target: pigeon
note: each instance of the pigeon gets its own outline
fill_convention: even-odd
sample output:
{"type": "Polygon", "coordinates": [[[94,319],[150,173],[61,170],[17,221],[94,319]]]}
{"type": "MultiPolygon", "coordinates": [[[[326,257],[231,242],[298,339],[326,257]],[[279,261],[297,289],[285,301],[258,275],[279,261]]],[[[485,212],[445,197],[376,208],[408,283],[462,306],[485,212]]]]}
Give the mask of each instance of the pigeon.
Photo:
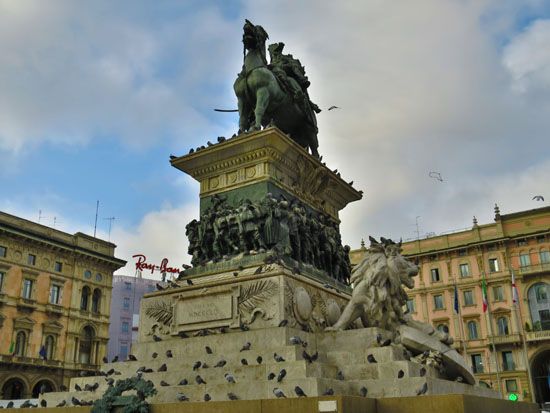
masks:
{"type": "Polygon", "coordinates": [[[296,336],[292,336],[290,339],[290,343],[294,345],[301,345],[303,344],[303,340],[300,337],[296,336]]]}
{"type": "Polygon", "coordinates": [[[106,381],[109,386],[113,386],[114,384],[114,380],[113,378],[110,378],[106,379],[106,381]]]}
{"type": "Polygon", "coordinates": [[[130,354],[129,353],[128,358],[130,361],[137,361],[137,359],[134,355],[130,354]]]}
{"type": "Polygon", "coordinates": [[[170,386],[170,384],[163,380],[160,381],[160,386],[170,386]]]}
{"type": "Polygon", "coordinates": [[[230,392],[228,393],[227,394],[228,398],[231,400],[238,400],[238,398],[234,393],[230,392]]]}
{"type": "Polygon", "coordinates": [[[225,141],[227,139],[223,136],[219,136],[217,139],[218,142],[220,143],[225,141]]]}
{"type": "Polygon", "coordinates": [[[48,407],[47,406],[47,403],[45,399],[41,399],[40,402],[40,406],[44,408],[48,407]]]}
{"type": "Polygon", "coordinates": [[[262,364],[263,358],[260,356],[259,355],[256,359],[256,360],[258,364],[262,364]]]}
{"type": "Polygon", "coordinates": [[[273,391],[274,395],[278,398],[286,398],[286,396],[282,390],[278,388],[274,388],[273,391]]]}
{"type": "Polygon", "coordinates": [[[272,373],[271,371],[267,377],[268,380],[272,380],[276,377],[275,373],[272,373]]]}
{"type": "Polygon", "coordinates": [[[60,386],[60,391],[63,392],[69,391],[68,390],[67,386],[63,385],[60,386]]]}
{"type": "Polygon", "coordinates": [[[426,381],[421,388],[416,391],[416,396],[425,394],[428,390],[428,384],[426,381]]]}
{"type": "Polygon", "coordinates": [[[278,326],[280,327],[284,327],[288,324],[288,320],[287,319],[283,319],[279,324],[278,326]]]}
{"type": "Polygon", "coordinates": [[[113,368],[112,368],[105,373],[107,377],[108,376],[109,376],[115,373],[115,369],[113,368]]]}
{"type": "Polygon", "coordinates": [[[191,279],[187,279],[186,282],[189,286],[194,285],[191,279]]]}
{"type": "Polygon", "coordinates": [[[224,376],[227,381],[227,382],[232,383],[236,383],[234,376],[230,373],[225,373],[224,376]]]}
{"type": "Polygon", "coordinates": [[[77,398],[73,396],[71,399],[72,404],[75,406],[82,406],[82,405],[81,401],[77,399],[77,398]]]}
{"type": "Polygon", "coordinates": [[[380,347],[384,347],[387,346],[391,343],[391,339],[389,339],[383,340],[382,336],[379,332],[376,337],[377,342],[380,347]]]}
{"type": "Polygon", "coordinates": [[[182,268],[184,268],[184,270],[187,270],[192,268],[192,265],[189,265],[184,263],[183,265],[182,263],[182,268]]]}
{"type": "Polygon", "coordinates": [[[108,359],[105,355],[102,359],[102,362],[106,364],[107,362],[108,364],[108,359]]]}
{"type": "Polygon", "coordinates": [[[244,324],[241,323],[239,327],[241,330],[242,331],[248,331],[250,330],[249,327],[244,324]]]}
{"type": "Polygon", "coordinates": [[[318,354],[317,350],[313,355],[310,355],[304,350],[303,349],[302,356],[307,362],[311,364],[312,363],[318,359],[318,354]]]}
{"type": "Polygon", "coordinates": [[[404,372],[403,370],[399,370],[398,374],[398,378],[400,379],[404,377],[404,372]]]}
{"type": "Polygon", "coordinates": [[[323,396],[330,396],[334,395],[334,390],[331,388],[328,389],[324,391],[323,396]]]}
{"type": "Polygon", "coordinates": [[[162,341],[162,338],[156,335],[153,335],[153,339],[155,342],[159,342],[162,341]]]}
{"type": "MultiPolygon", "coordinates": [[[[62,400],[61,402],[56,405],[56,407],[62,407],[66,406],[66,402],[67,404],[66,400],[62,400]]],[[[8,405],[7,407],[9,407],[8,405]]]]}
{"type": "Polygon", "coordinates": [[[237,277],[239,273],[237,272],[233,272],[233,276],[236,277],[237,277]]]}
{"type": "Polygon", "coordinates": [[[220,368],[226,365],[226,360],[221,360],[217,362],[215,366],[214,364],[214,368],[220,368]]]}
{"type": "Polygon", "coordinates": [[[203,363],[202,366],[203,369],[205,369],[209,368],[209,365],[207,363],[203,363]]]}
{"type": "Polygon", "coordinates": [[[191,154],[195,152],[195,149],[193,148],[191,148],[188,153],[189,154],[191,154]]]}
{"type": "Polygon", "coordinates": [[[207,402],[211,400],[211,397],[207,392],[204,396],[204,401],[207,402]]]}
{"type": "Polygon", "coordinates": [[[298,265],[295,265],[292,269],[292,274],[300,274],[300,272],[301,274],[300,269],[298,265]]]}
{"type": "Polygon", "coordinates": [[[285,369],[282,369],[279,373],[277,377],[277,382],[281,382],[283,380],[287,373],[285,369]]]}
{"type": "Polygon", "coordinates": [[[243,358],[242,360],[241,358],[241,363],[242,365],[247,366],[248,364],[247,360],[243,358]]]}
{"type": "Polygon", "coordinates": [[[307,396],[303,390],[299,386],[295,386],[295,392],[298,397],[307,397],[307,396]]]}
{"type": "Polygon", "coordinates": [[[20,408],[29,408],[33,406],[31,402],[29,401],[31,400],[26,400],[26,401],[22,403],[19,407],[20,408]]]}
{"type": "Polygon", "coordinates": [[[246,351],[250,350],[251,346],[251,343],[250,342],[246,342],[240,350],[241,351],[239,352],[246,351]]]}
{"type": "Polygon", "coordinates": [[[161,365],[157,371],[159,372],[163,372],[167,371],[167,366],[165,363],[161,365]]]}
{"type": "Polygon", "coordinates": [[[220,333],[223,334],[227,333],[227,331],[228,331],[226,327],[221,327],[220,329],[220,333]]]}
{"type": "Polygon", "coordinates": [[[8,402],[8,403],[6,407],[8,408],[12,408],[14,407],[14,403],[15,402],[12,401],[8,402]]]}
{"type": "Polygon", "coordinates": [[[328,112],[329,111],[336,109],[340,109],[340,107],[334,106],[335,105],[331,106],[328,108],[328,112]]]}
{"type": "Polygon", "coordinates": [[[178,334],[181,339],[190,337],[183,331],[180,331],[178,334]]]}
{"type": "Polygon", "coordinates": [[[207,354],[213,354],[213,352],[211,348],[209,346],[205,346],[205,350],[207,354]]]}
{"type": "Polygon", "coordinates": [[[206,383],[203,378],[199,375],[197,375],[195,379],[195,380],[197,383],[198,384],[206,384],[206,383]]]}
{"type": "Polygon", "coordinates": [[[239,271],[243,271],[244,269],[244,268],[241,264],[238,268],[239,271]]]}
{"type": "Polygon", "coordinates": [[[161,284],[157,283],[156,284],[156,289],[159,291],[163,291],[165,289],[161,284]]]}
{"type": "Polygon", "coordinates": [[[82,388],[77,384],[75,384],[75,390],[78,391],[82,391],[82,388]]]}
{"type": "Polygon", "coordinates": [[[169,156],[170,160],[172,160],[177,158],[177,156],[176,156],[172,154],[169,156]]]}
{"type": "Polygon", "coordinates": [[[195,371],[199,369],[201,367],[202,363],[201,361],[196,361],[193,366],[193,371],[195,371]]]}
{"type": "Polygon", "coordinates": [[[353,186],[354,182],[353,180],[349,182],[348,181],[348,185],[353,186]]]}
{"type": "Polygon", "coordinates": [[[370,363],[377,363],[376,359],[375,358],[372,354],[369,354],[367,357],[367,361],[370,363]]]}
{"type": "Polygon", "coordinates": [[[152,373],[153,371],[153,369],[151,368],[145,368],[147,369],[143,370],[143,373],[152,373]]]}
{"type": "Polygon", "coordinates": [[[285,360],[284,358],[276,353],[274,353],[274,358],[276,362],[284,362],[285,360]]]}
{"type": "Polygon", "coordinates": [[[207,142],[207,146],[209,147],[214,145],[212,142],[208,141],[207,142]]]}
{"type": "Polygon", "coordinates": [[[342,370],[338,371],[336,378],[339,380],[343,381],[344,380],[345,380],[343,372],[341,371],[342,370]]]}
{"type": "Polygon", "coordinates": [[[540,195],[537,195],[533,197],[532,200],[540,201],[544,201],[544,197],[540,195]]]}
{"type": "Polygon", "coordinates": [[[440,172],[430,171],[428,174],[429,177],[439,180],[441,182],[443,182],[443,179],[440,172]]]}
{"type": "Polygon", "coordinates": [[[421,377],[425,376],[426,374],[426,370],[423,366],[420,370],[419,375],[421,377]]]}
{"type": "Polygon", "coordinates": [[[364,385],[360,390],[360,394],[362,397],[366,397],[368,392],[367,388],[364,385]]]}
{"type": "Polygon", "coordinates": [[[152,354],[152,358],[155,359],[158,355],[158,353],[154,352],[152,354]]]}
{"type": "Polygon", "coordinates": [[[184,379],[181,380],[178,384],[178,385],[182,386],[184,385],[188,385],[188,380],[184,378],[184,379]]]}
{"type": "Polygon", "coordinates": [[[177,396],[177,400],[181,402],[185,401],[189,401],[190,399],[186,396],[183,394],[179,393],[177,396]]]}
{"type": "Polygon", "coordinates": [[[259,275],[263,270],[263,266],[259,266],[254,272],[253,274],[255,275],[259,275]]]}

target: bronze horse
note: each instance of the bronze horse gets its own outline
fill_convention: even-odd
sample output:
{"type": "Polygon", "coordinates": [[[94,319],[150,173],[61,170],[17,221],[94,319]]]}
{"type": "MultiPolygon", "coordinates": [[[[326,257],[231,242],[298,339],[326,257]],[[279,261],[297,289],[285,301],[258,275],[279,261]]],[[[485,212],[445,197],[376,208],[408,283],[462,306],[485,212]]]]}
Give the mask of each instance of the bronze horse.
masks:
{"type": "Polygon", "coordinates": [[[318,131],[314,112],[306,113],[287,92],[283,90],[276,77],[268,67],[265,44],[269,36],[262,27],[253,25],[250,21],[246,20],[243,30],[243,43],[245,51],[243,69],[234,84],[234,90],[238,99],[239,121],[239,133],[257,130],[269,125],[274,125],[289,135],[293,140],[306,149],[310,149],[313,156],[319,157],[317,135],[318,131]]]}

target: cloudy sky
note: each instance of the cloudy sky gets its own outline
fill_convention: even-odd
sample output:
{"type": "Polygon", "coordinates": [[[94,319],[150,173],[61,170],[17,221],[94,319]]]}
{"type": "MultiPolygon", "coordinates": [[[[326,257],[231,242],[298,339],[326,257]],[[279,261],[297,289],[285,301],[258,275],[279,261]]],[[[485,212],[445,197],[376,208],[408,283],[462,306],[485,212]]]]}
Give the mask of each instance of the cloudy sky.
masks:
{"type": "MultiPolygon", "coordinates": [[[[414,238],[418,221],[420,236],[471,226],[473,214],[483,223],[493,221],[493,204],[498,203],[503,213],[545,206],[550,198],[550,2],[542,0],[366,0],[350,2],[320,1],[148,1],[0,0],[0,156],[1,210],[67,231],[93,233],[96,201],[100,200],[98,235],[110,239],[118,245],[117,256],[131,261],[131,255],[142,252],[153,262],[167,256],[173,265],[189,261],[184,225],[198,215],[198,184],[169,165],[169,154],[179,155],[220,135],[229,136],[237,130],[237,116],[213,112],[213,107],[232,108],[237,105],[231,86],[242,63],[241,30],[245,17],[265,27],[272,42],[285,41],[286,51],[301,59],[311,80],[310,96],[324,111],[318,116],[320,151],[331,168],[336,168],[366,194],[363,200],[349,205],[341,214],[343,239],[355,249],[367,235],[414,238]],[[431,171],[440,172],[443,183],[429,176],[431,171]],[[533,195],[545,195],[546,202],[532,201],[533,195]],[[341,110],[326,111],[333,104],[341,110]]],[[[134,274],[131,264],[118,273],[134,274]]]]}

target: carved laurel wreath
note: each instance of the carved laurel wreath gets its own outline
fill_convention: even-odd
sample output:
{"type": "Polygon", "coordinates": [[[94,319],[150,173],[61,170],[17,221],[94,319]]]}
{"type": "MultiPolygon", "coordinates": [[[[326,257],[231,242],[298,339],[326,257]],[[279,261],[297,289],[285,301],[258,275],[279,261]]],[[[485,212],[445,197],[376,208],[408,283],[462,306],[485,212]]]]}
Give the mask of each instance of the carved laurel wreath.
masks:
{"type": "Polygon", "coordinates": [[[153,301],[145,310],[145,314],[149,317],[162,324],[166,325],[170,325],[172,321],[173,317],[173,310],[171,304],[167,302],[163,301],[153,301]]]}

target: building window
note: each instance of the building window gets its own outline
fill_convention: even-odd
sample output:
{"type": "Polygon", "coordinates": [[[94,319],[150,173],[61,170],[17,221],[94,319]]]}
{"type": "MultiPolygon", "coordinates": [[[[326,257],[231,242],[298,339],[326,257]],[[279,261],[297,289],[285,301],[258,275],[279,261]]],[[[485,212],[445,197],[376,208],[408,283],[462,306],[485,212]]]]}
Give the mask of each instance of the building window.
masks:
{"type": "Polygon", "coordinates": [[[474,373],[483,373],[483,365],[482,358],[481,354],[472,354],[471,357],[472,365],[472,369],[474,373]]]}
{"type": "Polygon", "coordinates": [[[531,265],[530,256],[528,253],[521,253],[519,256],[520,262],[520,266],[522,267],[526,267],[531,265]]]}
{"type": "Polygon", "coordinates": [[[550,251],[540,251],[539,256],[540,258],[540,262],[544,264],[545,263],[550,263],[550,251]]]}
{"type": "Polygon", "coordinates": [[[22,297],[25,299],[30,299],[32,298],[33,280],[28,279],[24,279],[23,284],[23,288],[22,297]]]}
{"type": "Polygon", "coordinates": [[[123,308],[125,309],[129,309],[130,307],[130,301],[129,297],[124,297],[123,300],[123,308]]]}
{"type": "Polygon", "coordinates": [[[461,256],[466,256],[467,254],[467,250],[465,249],[460,249],[458,252],[458,256],[463,257],[461,256]]]}
{"type": "Polygon", "coordinates": [[[126,333],[130,332],[129,331],[129,323],[125,321],[126,322],[122,322],[121,327],[121,332],[126,333]]]}
{"type": "Polygon", "coordinates": [[[504,301],[504,291],[502,286],[496,286],[494,287],[493,288],[493,294],[494,300],[495,302],[500,301],[504,301]]]}
{"type": "Polygon", "coordinates": [[[50,293],[50,297],[49,302],[52,304],[60,304],[61,288],[59,285],[55,285],[55,284],[51,286],[50,293]]]}
{"type": "Polygon", "coordinates": [[[447,325],[445,324],[440,324],[435,328],[440,332],[449,334],[449,329],[447,325]]]}
{"type": "Polygon", "coordinates": [[[99,313],[100,308],[101,296],[101,292],[99,289],[95,289],[93,292],[92,299],[92,304],[91,311],[94,313],[99,313]]]}
{"type": "Polygon", "coordinates": [[[440,293],[439,295],[435,295],[433,296],[434,300],[434,305],[435,309],[443,309],[444,307],[444,300],[442,295],[440,293]]]}
{"type": "Polygon", "coordinates": [[[131,290],[131,283],[129,282],[124,282],[125,286],[126,291],[127,290],[131,290]]]}
{"type": "Polygon", "coordinates": [[[98,273],[96,275],[96,280],[97,282],[101,282],[103,278],[102,274],[98,273]]]}
{"type": "Polygon", "coordinates": [[[467,290],[463,292],[464,302],[464,306],[471,306],[475,304],[474,301],[473,291],[471,290],[467,290]]]}
{"type": "Polygon", "coordinates": [[[517,381],[514,379],[508,379],[505,381],[506,387],[506,391],[509,393],[514,393],[518,391],[517,381]]]}
{"type": "Polygon", "coordinates": [[[465,263],[459,265],[459,269],[461,277],[468,277],[470,274],[469,269],[469,265],[465,263]]]}
{"type": "Polygon", "coordinates": [[[7,248],[3,246],[0,246],[0,257],[6,257],[7,252],[7,248]]]}
{"type": "Polygon", "coordinates": [[[510,351],[503,351],[502,354],[503,371],[511,371],[515,370],[515,369],[512,352],[510,351]]]}
{"type": "Polygon", "coordinates": [[[14,354],[17,356],[21,356],[21,357],[25,356],[26,351],[27,337],[25,332],[21,331],[19,331],[16,336],[14,354]]]}
{"type": "Polygon", "coordinates": [[[3,287],[5,276],[5,272],[0,271],[0,293],[3,289],[3,287]]]}
{"type": "Polygon", "coordinates": [[[84,277],[87,279],[90,279],[92,276],[92,272],[90,270],[86,270],[84,273],[84,277]]]}
{"type": "Polygon", "coordinates": [[[84,286],[82,290],[81,299],[80,309],[86,311],[88,310],[88,305],[90,293],[90,289],[88,286],[84,286]]]}
{"type": "Polygon", "coordinates": [[[120,348],[119,355],[122,360],[124,360],[127,358],[128,354],[128,344],[126,343],[121,343],[120,348]]]}
{"type": "Polygon", "coordinates": [[[524,239],[518,239],[516,243],[517,243],[517,246],[525,246],[527,245],[527,241],[524,239]]]}
{"type": "Polygon", "coordinates": [[[471,340],[475,340],[479,338],[478,334],[477,323],[474,321],[470,321],[467,323],[469,339],[471,340]]]}
{"type": "Polygon", "coordinates": [[[537,243],[544,243],[545,241],[545,237],[546,239],[545,235],[540,235],[536,237],[537,243]]]}
{"type": "Polygon", "coordinates": [[[440,281],[440,277],[438,268],[432,268],[431,271],[431,276],[432,282],[438,282],[440,281]]]}
{"type": "Polygon", "coordinates": [[[509,333],[508,323],[508,319],[505,317],[499,317],[497,321],[498,331],[498,335],[508,335],[509,333]]]}
{"type": "Polygon", "coordinates": [[[27,264],[33,266],[37,265],[36,264],[36,255],[30,254],[28,254],[27,264]]]}
{"type": "Polygon", "coordinates": [[[415,306],[415,302],[414,298],[408,298],[406,302],[406,306],[409,313],[413,313],[416,311],[415,306]]]}
{"type": "Polygon", "coordinates": [[[535,295],[537,303],[546,303],[548,299],[546,284],[540,284],[535,287],[535,295]]]}
{"type": "Polygon", "coordinates": [[[62,262],[56,261],[54,264],[54,271],[58,272],[62,272],[62,266],[63,268],[62,262]]]}
{"type": "Polygon", "coordinates": [[[55,340],[53,336],[52,335],[48,335],[45,340],[45,344],[46,358],[47,360],[51,360],[54,359],[54,354],[55,340]]]}
{"type": "Polygon", "coordinates": [[[491,273],[498,272],[500,271],[499,266],[498,259],[496,258],[490,258],[489,261],[489,269],[491,273]]]}

